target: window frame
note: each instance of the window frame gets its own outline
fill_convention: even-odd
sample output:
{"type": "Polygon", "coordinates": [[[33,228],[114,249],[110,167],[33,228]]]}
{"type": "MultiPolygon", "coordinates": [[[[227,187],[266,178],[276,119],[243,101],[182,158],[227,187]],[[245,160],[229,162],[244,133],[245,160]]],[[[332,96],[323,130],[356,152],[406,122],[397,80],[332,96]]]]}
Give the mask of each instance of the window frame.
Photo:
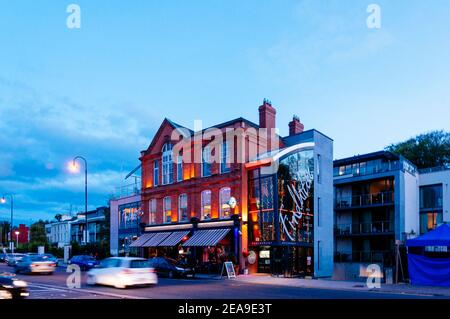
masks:
{"type": "Polygon", "coordinates": [[[201,192],[201,220],[209,220],[212,218],[211,213],[212,198],[212,194],[211,190],[207,189],[206,189],[201,192]],[[204,208],[206,205],[205,206],[204,194],[209,194],[209,218],[205,218],[205,212],[204,208]]]}
{"type": "Polygon", "coordinates": [[[172,221],[172,209],[171,200],[171,196],[167,196],[163,198],[163,223],[171,223],[172,221]],[[167,212],[170,211],[170,220],[167,220],[167,212]],[[169,203],[169,209],[167,209],[167,200],[169,203]]]}
{"type": "Polygon", "coordinates": [[[178,221],[180,222],[184,222],[189,221],[188,206],[188,198],[187,193],[183,193],[178,196],[178,221]],[[182,210],[181,212],[182,206],[181,207],[182,200],[186,201],[185,202],[185,207],[184,207],[186,211],[186,219],[182,219],[182,210]]]}
{"type": "Polygon", "coordinates": [[[225,219],[231,218],[232,213],[232,209],[229,205],[228,202],[231,197],[231,187],[227,186],[226,187],[222,187],[219,191],[219,215],[221,219],[225,219]],[[228,190],[229,192],[229,197],[227,202],[223,202],[223,194],[225,190],[228,190]],[[223,205],[224,204],[225,204],[229,206],[229,212],[230,212],[228,216],[224,216],[223,205]]]}
{"type": "Polygon", "coordinates": [[[173,176],[173,145],[170,143],[166,143],[163,145],[162,152],[162,185],[165,185],[172,184],[174,179],[173,176]]]}

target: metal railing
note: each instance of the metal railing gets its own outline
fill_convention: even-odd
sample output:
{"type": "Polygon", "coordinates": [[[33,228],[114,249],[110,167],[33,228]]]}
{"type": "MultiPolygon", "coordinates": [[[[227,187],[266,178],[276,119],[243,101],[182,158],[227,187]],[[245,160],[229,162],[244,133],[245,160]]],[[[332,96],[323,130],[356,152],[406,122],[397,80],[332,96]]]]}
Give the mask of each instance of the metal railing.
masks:
{"type": "Polygon", "coordinates": [[[141,193],[141,188],[140,190],[141,185],[138,183],[134,183],[136,184],[131,184],[122,186],[120,187],[116,187],[116,192],[115,190],[114,198],[117,199],[131,196],[138,195],[141,193]]]}
{"type": "Polygon", "coordinates": [[[394,191],[389,191],[387,192],[383,192],[367,194],[360,195],[346,196],[339,196],[336,198],[335,205],[336,208],[349,208],[367,206],[375,205],[379,205],[394,204],[394,191]]]}
{"type": "Polygon", "coordinates": [[[392,258],[392,252],[387,250],[375,251],[363,251],[341,252],[336,252],[334,255],[334,262],[355,262],[376,263],[389,264],[392,258]]]}
{"type": "Polygon", "coordinates": [[[375,221],[377,222],[358,223],[344,224],[340,224],[336,225],[335,230],[336,235],[354,235],[369,234],[373,234],[388,233],[393,232],[393,224],[389,221],[375,221]]]}

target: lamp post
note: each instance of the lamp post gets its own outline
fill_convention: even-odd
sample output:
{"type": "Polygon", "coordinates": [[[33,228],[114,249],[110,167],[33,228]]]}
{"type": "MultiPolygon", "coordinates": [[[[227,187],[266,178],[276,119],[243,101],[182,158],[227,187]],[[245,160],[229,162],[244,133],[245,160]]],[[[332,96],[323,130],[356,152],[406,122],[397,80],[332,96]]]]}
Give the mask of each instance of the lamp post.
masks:
{"type": "Polygon", "coordinates": [[[84,157],[80,156],[76,156],[72,161],[71,170],[74,172],[78,171],[77,170],[76,160],[81,160],[84,162],[85,174],[85,244],[89,243],[88,242],[88,224],[87,207],[87,203],[88,199],[87,198],[88,190],[87,185],[88,181],[87,174],[88,168],[87,161],[84,157]]]}
{"type": "Polygon", "coordinates": [[[16,237],[16,245],[18,248],[18,237],[20,233],[19,231],[15,231],[16,237]]]}
{"type": "MultiPolygon", "coordinates": [[[[10,199],[10,224],[9,237],[9,241],[12,242],[13,240],[12,236],[13,222],[14,201],[14,195],[12,194],[4,194],[0,200],[1,205],[2,204],[5,204],[7,201],[5,197],[6,196],[8,196],[10,199]]],[[[12,254],[14,252],[13,249],[13,245],[11,245],[12,250],[12,254]]]]}

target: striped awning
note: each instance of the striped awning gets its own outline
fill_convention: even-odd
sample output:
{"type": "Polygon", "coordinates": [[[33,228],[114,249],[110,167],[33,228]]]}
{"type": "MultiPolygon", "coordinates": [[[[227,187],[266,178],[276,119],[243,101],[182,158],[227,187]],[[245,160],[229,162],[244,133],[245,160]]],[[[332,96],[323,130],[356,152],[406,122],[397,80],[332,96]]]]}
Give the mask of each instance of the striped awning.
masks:
{"type": "Polygon", "coordinates": [[[214,246],[222,240],[227,234],[231,230],[228,228],[226,229],[208,229],[195,231],[192,237],[187,240],[182,246],[191,247],[197,246],[198,247],[214,246]]]}
{"type": "Polygon", "coordinates": [[[130,244],[130,247],[142,247],[143,243],[144,244],[150,239],[154,236],[154,233],[145,233],[140,236],[140,237],[130,244]]]}
{"type": "Polygon", "coordinates": [[[159,232],[157,233],[152,233],[154,234],[151,239],[144,243],[141,247],[157,247],[159,243],[160,243],[166,239],[172,232],[159,232]]]}
{"type": "Polygon", "coordinates": [[[158,244],[158,247],[170,247],[175,246],[179,243],[180,243],[183,238],[188,235],[190,231],[188,230],[184,231],[180,231],[172,232],[168,237],[158,244]]]}

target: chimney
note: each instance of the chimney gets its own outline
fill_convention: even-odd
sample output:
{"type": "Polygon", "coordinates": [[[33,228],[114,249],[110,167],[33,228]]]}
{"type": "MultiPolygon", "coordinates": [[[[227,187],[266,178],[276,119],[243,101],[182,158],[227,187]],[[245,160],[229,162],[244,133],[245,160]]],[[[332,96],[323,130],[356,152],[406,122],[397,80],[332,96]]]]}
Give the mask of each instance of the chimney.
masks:
{"type": "Polygon", "coordinates": [[[302,133],[304,130],[304,126],[300,121],[299,117],[295,115],[294,114],[293,119],[289,124],[289,136],[290,136],[302,133]]]}
{"type": "Polygon", "coordinates": [[[275,108],[273,108],[270,101],[266,99],[264,99],[262,104],[259,108],[259,124],[261,128],[275,129],[276,116],[276,112],[275,108]]]}

